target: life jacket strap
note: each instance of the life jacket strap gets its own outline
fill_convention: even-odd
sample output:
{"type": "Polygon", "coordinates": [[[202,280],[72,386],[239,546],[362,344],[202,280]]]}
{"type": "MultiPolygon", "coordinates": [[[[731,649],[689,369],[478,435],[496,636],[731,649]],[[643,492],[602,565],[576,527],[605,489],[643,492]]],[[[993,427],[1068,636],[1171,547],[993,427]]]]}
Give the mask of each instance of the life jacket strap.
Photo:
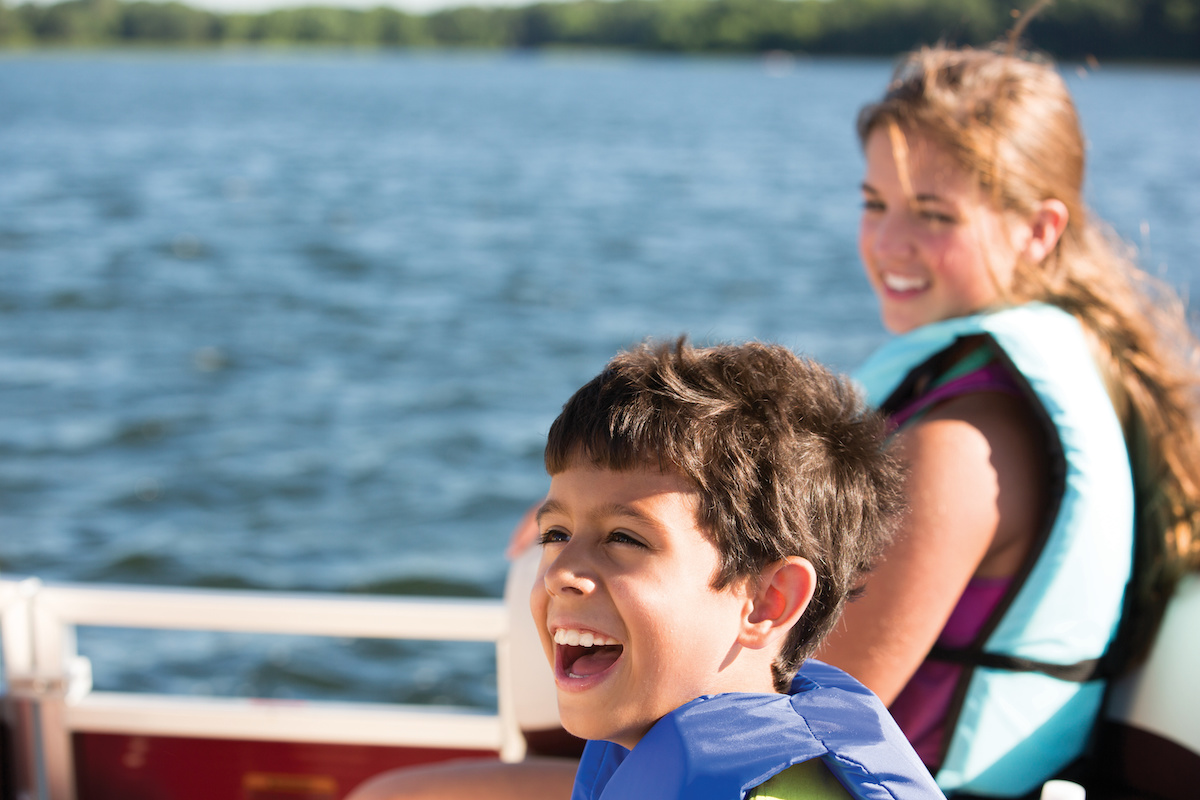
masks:
{"type": "Polygon", "coordinates": [[[1072,664],[1059,664],[1012,656],[975,650],[935,646],[930,652],[927,659],[964,666],[982,667],[1017,672],[1037,672],[1060,680],[1082,683],[1108,677],[1100,658],[1083,660],[1072,664]]]}

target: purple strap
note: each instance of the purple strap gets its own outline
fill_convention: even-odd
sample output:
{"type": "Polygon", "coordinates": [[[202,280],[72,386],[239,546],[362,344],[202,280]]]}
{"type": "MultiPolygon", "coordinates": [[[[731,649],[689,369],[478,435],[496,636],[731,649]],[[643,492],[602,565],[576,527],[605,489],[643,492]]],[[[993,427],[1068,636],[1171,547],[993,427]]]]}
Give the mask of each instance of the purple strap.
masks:
{"type": "Polygon", "coordinates": [[[897,429],[916,415],[949,398],[979,392],[1000,392],[1011,395],[1018,396],[1022,393],[1020,387],[1011,373],[1002,363],[994,362],[938,385],[909,404],[899,409],[891,415],[891,421],[897,429]]]}

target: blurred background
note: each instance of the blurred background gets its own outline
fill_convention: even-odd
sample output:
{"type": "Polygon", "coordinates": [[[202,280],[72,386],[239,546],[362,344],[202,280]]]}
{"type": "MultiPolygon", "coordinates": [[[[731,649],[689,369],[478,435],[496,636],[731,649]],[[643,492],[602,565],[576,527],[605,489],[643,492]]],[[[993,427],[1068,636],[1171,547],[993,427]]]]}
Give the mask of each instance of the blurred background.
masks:
{"type": "MultiPolygon", "coordinates": [[[[504,582],[506,538],[522,511],[543,494],[542,438],[564,400],[617,350],[649,337],[775,341],[849,371],[885,337],[855,251],[862,160],[852,127],[857,108],[882,92],[895,54],[926,41],[988,42],[1010,25],[1009,4],[846,0],[630,0],[424,10],[348,7],[228,10],[116,0],[72,0],[56,5],[0,5],[0,573],[71,581],[354,593],[499,597],[504,582]]],[[[1143,266],[1189,295],[1200,280],[1200,74],[1198,2],[1077,2],[1058,2],[1028,30],[1031,43],[1056,55],[1076,97],[1090,144],[1089,201],[1138,251],[1143,266]]],[[[84,629],[80,639],[102,689],[494,705],[490,647],[84,629]]]]}

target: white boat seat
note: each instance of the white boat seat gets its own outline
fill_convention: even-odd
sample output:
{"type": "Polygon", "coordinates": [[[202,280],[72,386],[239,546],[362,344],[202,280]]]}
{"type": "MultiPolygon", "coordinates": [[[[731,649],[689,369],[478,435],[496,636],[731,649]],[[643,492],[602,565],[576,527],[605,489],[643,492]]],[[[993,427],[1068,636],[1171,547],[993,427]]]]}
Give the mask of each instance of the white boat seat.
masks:
{"type": "Polygon", "coordinates": [[[1200,688],[1197,684],[1200,669],[1200,575],[1191,574],[1180,583],[1171,601],[1146,663],[1114,686],[1099,741],[1100,761],[1120,788],[1113,786],[1113,797],[1150,797],[1165,800],[1191,800],[1200,795],[1200,688]]]}

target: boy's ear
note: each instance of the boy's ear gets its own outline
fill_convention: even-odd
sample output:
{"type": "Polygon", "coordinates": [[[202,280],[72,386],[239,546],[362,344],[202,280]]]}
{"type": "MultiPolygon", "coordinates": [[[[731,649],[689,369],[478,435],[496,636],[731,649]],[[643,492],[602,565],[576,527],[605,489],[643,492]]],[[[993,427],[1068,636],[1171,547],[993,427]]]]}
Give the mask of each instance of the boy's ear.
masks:
{"type": "Polygon", "coordinates": [[[1069,221],[1069,211],[1064,203],[1057,199],[1051,198],[1042,202],[1030,221],[1031,237],[1026,245],[1023,255],[1031,263],[1040,264],[1055,248],[1069,221]]]}
{"type": "Polygon", "coordinates": [[[812,598],[816,587],[815,569],[808,560],[798,556],[790,556],[770,565],[760,574],[757,587],[749,598],[748,611],[743,621],[739,643],[748,648],[760,649],[777,640],[779,635],[786,635],[803,614],[812,598]]]}

